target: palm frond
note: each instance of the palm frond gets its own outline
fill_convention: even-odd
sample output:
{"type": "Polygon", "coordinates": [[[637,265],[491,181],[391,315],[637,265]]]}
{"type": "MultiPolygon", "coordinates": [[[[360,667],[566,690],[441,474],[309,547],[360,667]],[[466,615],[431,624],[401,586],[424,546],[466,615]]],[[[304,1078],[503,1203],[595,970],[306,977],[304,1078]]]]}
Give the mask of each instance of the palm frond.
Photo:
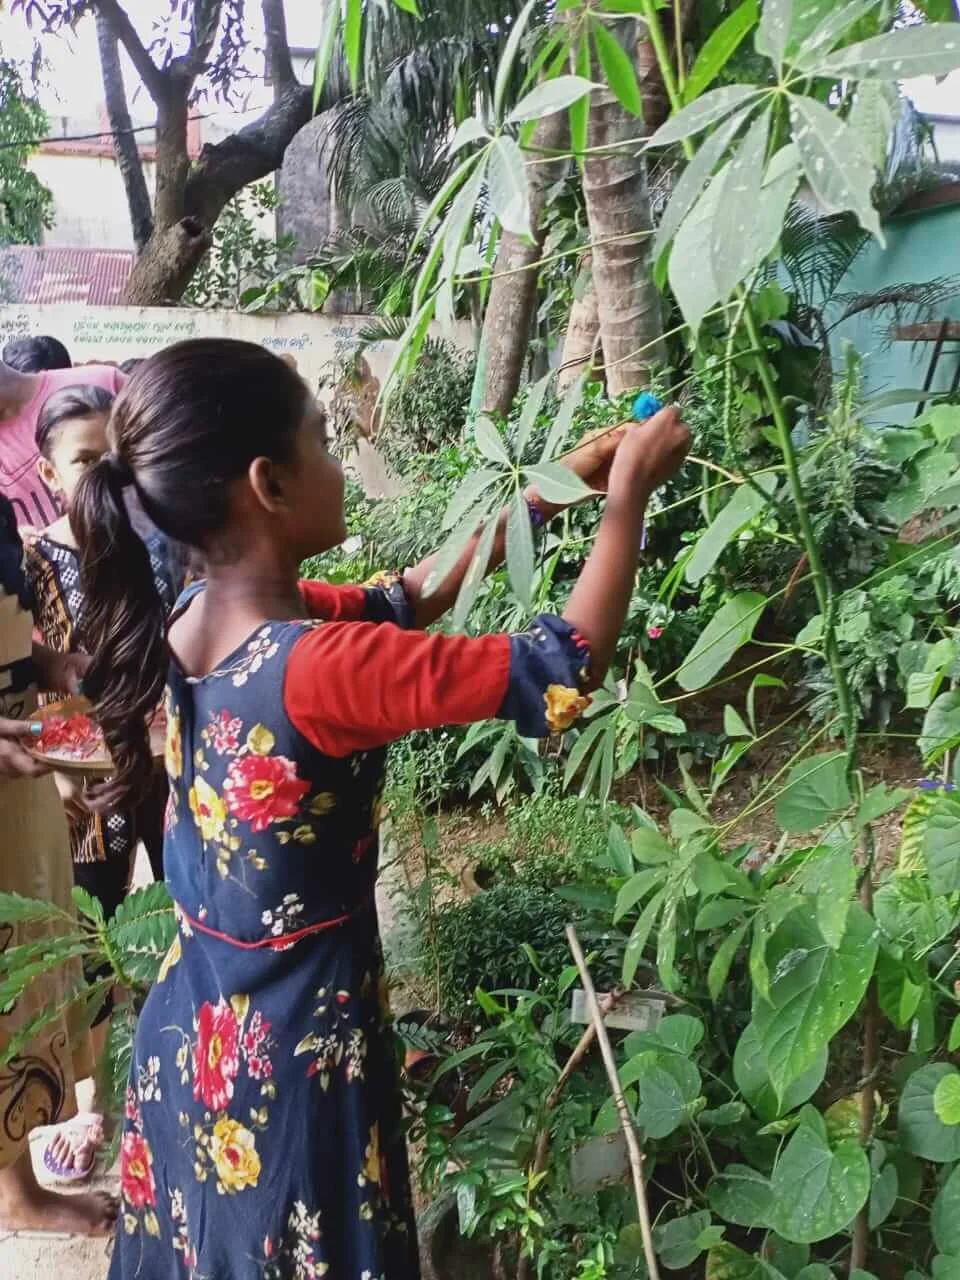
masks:
{"type": "Polygon", "coordinates": [[[820,306],[834,294],[841,281],[870,240],[869,234],[862,229],[852,215],[824,215],[802,202],[795,202],[789,210],[781,239],[781,261],[789,277],[791,289],[804,307],[820,306]]]}
{"type": "Polygon", "coordinates": [[[942,316],[945,307],[960,295],[960,276],[943,276],[929,281],[897,283],[872,292],[841,294],[835,294],[832,299],[832,307],[840,308],[827,327],[828,333],[850,317],[868,312],[877,313],[889,322],[889,338],[893,338],[896,327],[903,324],[927,322],[942,316]]]}

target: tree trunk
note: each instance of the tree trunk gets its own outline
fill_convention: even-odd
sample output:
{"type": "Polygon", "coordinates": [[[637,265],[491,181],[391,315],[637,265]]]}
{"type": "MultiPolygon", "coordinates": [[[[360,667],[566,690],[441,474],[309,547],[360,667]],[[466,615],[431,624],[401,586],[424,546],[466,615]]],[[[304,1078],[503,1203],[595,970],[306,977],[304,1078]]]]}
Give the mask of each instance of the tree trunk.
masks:
{"type": "Polygon", "coordinates": [[[560,176],[565,162],[544,163],[539,151],[561,150],[568,135],[566,115],[561,111],[541,118],[533,135],[531,160],[526,169],[529,193],[530,219],[534,239],[527,241],[507,231],[502,232],[489,295],[481,341],[484,360],[481,411],[507,415],[519,388],[537,299],[538,271],[546,230],[541,224],[547,188],[560,176]]]}
{"type": "Polygon", "coordinates": [[[140,158],[136,135],[133,131],[122,73],[117,34],[98,10],[95,15],[99,54],[106,107],[111,129],[113,150],[126,193],[133,237],[138,252],[143,250],[152,233],[153,221],[150,198],[140,158]]]}
{"type": "Polygon", "coordinates": [[[180,299],[200,261],[211,245],[211,232],[195,219],[185,218],[169,228],[155,228],[148,243],[138,259],[125,287],[123,301],[129,306],[152,306],[175,305],[180,299]]]}
{"type": "MultiPolygon", "coordinates": [[[[639,144],[622,145],[643,131],[643,123],[627,112],[607,87],[594,91],[590,106],[588,147],[620,148],[614,153],[589,154],[584,167],[584,191],[593,250],[593,274],[598,303],[600,332],[609,392],[615,394],[641,387],[649,381],[649,364],[665,358],[660,298],[651,278],[650,246],[652,226],[646,169],[639,144]]],[[[637,20],[629,18],[611,22],[611,32],[637,62],[637,20]]]]}
{"type": "Polygon", "coordinates": [[[557,379],[558,390],[562,390],[594,364],[599,353],[599,325],[598,300],[593,281],[591,255],[587,254],[583,258],[575,284],[574,299],[570,312],[557,379]]]}

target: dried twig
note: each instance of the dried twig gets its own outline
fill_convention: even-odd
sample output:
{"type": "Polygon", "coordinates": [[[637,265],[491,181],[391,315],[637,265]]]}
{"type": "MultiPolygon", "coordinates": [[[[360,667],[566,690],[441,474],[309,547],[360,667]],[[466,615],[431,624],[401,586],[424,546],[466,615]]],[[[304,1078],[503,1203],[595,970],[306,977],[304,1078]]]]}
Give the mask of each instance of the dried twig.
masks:
{"type": "Polygon", "coordinates": [[[651,1224],[642,1171],[643,1157],[631,1115],[620,1083],[612,1050],[595,988],[574,926],[568,925],[566,931],[569,945],[580,975],[592,1021],[625,1138],[632,1175],[645,1258],[650,1280],[659,1280],[659,1273],[652,1238],[651,1224]]]}

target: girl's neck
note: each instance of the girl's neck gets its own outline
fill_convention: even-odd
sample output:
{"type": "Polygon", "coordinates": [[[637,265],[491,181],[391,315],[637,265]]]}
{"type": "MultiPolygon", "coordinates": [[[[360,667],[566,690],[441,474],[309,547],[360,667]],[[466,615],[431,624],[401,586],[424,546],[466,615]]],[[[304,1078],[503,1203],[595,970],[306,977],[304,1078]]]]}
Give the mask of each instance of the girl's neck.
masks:
{"type": "Polygon", "coordinates": [[[222,608],[233,614],[242,614],[270,619],[304,617],[304,610],[296,569],[286,571],[276,568],[257,567],[246,565],[225,567],[207,566],[206,581],[206,594],[208,606],[222,608]]]}

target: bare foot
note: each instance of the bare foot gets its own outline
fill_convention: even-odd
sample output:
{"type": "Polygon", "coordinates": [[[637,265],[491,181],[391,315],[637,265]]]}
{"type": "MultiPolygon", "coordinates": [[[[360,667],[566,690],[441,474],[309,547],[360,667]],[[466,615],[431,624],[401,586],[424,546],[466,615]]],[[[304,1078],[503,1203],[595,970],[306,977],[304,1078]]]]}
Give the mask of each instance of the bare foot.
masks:
{"type": "Polygon", "coordinates": [[[91,1236],[104,1236],[112,1234],[119,1207],[116,1198],[100,1192],[66,1195],[36,1185],[27,1198],[0,1204],[0,1230],[63,1233],[91,1236]]]}
{"type": "Polygon", "coordinates": [[[76,1117],[52,1130],[43,1152],[43,1163],[47,1173],[64,1182],[77,1182],[89,1177],[93,1170],[97,1153],[106,1143],[102,1117],[98,1114],[82,1117],[76,1117]]]}

